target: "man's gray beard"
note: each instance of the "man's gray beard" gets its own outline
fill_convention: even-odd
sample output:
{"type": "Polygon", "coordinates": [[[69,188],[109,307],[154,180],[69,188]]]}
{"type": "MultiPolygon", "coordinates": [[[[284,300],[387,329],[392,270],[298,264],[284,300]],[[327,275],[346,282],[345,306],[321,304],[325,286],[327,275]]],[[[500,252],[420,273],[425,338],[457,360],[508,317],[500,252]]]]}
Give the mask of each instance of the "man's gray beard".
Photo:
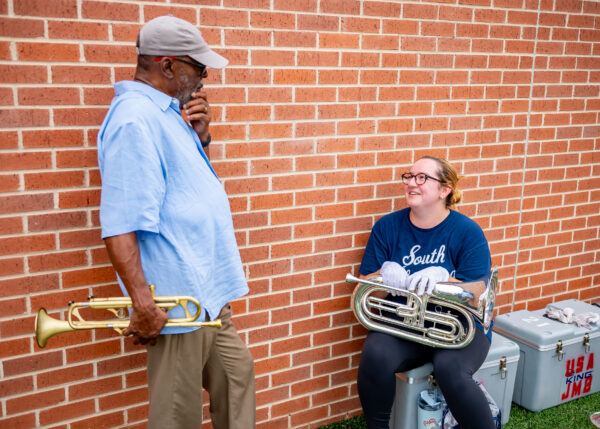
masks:
{"type": "Polygon", "coordinates": [[[184,75],[177,80],[179,84],[178,89],[176,93],[176,97],[180,103],[180,108],[183,109],[183,106],[188,102],[192,100],[192,94],[199,89],[202,85],[202,79],[196,85],[192,86],[189,77],[184,75]]]}

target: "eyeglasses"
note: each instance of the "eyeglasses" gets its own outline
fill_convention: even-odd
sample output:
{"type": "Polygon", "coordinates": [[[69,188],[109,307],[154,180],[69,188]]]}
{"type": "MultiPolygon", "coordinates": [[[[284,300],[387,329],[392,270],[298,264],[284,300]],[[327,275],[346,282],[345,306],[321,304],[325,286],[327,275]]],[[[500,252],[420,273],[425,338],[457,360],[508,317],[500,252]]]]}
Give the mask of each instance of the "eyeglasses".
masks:
{"type": "Polygon", "coordinates": [[[401,175],[402,181],[404,184],[408,184],[412,178],[415,178],[415,183],[418,185],[422,185],[426,183],[427,179],[429,179],[437,181],[441,183],[443,183],[441,180],[428,175],[423,173],[414,174],[410,173],[404,173],[401,175]]]}
{"type": "Polygon", "coordinates": [[[174,56],[160,56],[153,59],[157,62],[159,61],[163,58],[168,58],[185,63],[194,67],[199,68],[202,76],[204,76],[206,72],[206,66],[200,63],[188,61],[174,56]]]}

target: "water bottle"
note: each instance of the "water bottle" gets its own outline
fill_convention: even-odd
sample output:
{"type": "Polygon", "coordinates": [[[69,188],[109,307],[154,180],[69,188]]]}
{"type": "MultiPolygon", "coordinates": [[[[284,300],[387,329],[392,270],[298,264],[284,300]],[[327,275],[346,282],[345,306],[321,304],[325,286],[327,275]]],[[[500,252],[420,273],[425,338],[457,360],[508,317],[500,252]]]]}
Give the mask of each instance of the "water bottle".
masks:
{"type": "Polygon", "coordinates": [[[443,412],[445,405],[445,401],[441,392],[438,388],[433,386],[428,389],[421,391],[418,395],[417,404],[418,408],[417,413],[417,429],[441,429],[443,412]]]}

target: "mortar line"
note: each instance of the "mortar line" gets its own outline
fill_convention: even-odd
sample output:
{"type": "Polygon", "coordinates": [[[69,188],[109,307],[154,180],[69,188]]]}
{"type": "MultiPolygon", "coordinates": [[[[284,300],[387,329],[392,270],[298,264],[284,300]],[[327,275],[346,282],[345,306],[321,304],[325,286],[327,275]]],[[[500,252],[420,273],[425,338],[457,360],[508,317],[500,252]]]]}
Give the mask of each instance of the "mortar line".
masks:
{"type": "Polygon", "coordinates": [[[537,52],[538,37],[540,24],[541,6],[541,0],[538,0],[536,28],[535,33],[534,50],[532,58],[531,78],[529,100],[527,119],[526,136],[524,150],[524,154],[522,172],[522,178],[520,202],[516,249],[515,256],[515,268],[513,280],[513,289],[510,312],[514,311],[516,295],[519,260],[520,245],[523,214],[523,209],[526,169],[528,148],[530,137],[533,92],[534,84],[535,65],[537,52]]]}

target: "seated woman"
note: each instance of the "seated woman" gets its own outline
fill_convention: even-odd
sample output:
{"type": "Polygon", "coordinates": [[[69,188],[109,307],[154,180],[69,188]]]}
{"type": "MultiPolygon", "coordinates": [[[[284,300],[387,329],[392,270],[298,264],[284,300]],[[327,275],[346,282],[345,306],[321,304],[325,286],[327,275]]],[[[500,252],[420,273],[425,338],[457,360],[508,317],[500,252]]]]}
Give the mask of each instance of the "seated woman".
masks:
{"type": "MultiPolygon", "coordinates": [[[[427,156],[418,160],[402,178],[408,208],[384,216],[373,226],[359,271],[363,278],[375,273],[381,275],[384,284],[413,291],[420,295],[432,293],[437,282],[478,280],[490,274],[491,258],[488,244],[482,230],[474,221],[450,208],[461,200],[461,193],[457,188],[458,176],[455,170],[446,160],[427,156]]],[[[441,349],[405,340],[383,333],[370,331],[364,343],[358,373],[358,390],[368,429],[388,428],[395,391],[395,373],[407,371],[432,361],[437,382],[453,415],[463,429],[490,429],[495,427],[486,397],[472,378],[486,358],[491,342],[491,330],[485,335],[480,324],[476,323],[477,328],[472,342],[462,349],[441,349]]]]}

